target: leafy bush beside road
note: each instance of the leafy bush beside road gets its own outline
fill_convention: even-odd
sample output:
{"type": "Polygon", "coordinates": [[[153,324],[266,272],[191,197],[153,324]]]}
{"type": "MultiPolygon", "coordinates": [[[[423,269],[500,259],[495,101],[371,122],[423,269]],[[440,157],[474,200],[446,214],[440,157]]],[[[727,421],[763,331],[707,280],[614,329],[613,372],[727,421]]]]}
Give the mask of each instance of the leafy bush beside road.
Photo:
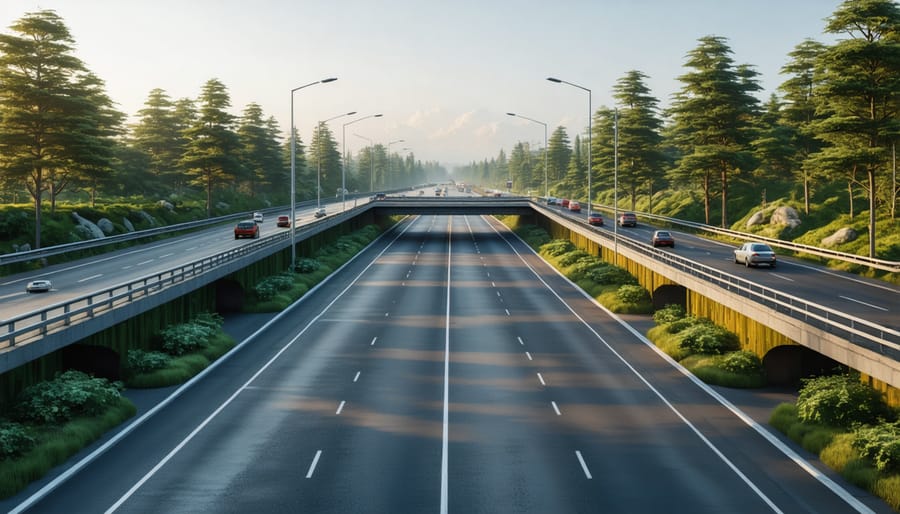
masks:
{"type": "Polygon", "coordinates": [[[881,393],[864,384],[856,373],[819,377],[804,381],[796,404],[783,403],[774,410],[770,418],[770,424],[809,451],[818,455],[824,463],[841,474],[848,481],[882,498],[895,510],[900,510],[900,414],[885,403],[881,393]]]}

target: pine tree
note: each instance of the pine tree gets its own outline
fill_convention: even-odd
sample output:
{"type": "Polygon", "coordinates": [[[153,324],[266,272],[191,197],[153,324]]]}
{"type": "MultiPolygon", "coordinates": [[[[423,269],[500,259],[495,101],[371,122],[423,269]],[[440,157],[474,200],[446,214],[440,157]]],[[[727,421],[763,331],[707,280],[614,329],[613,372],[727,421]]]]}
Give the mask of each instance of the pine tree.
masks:
{"type": "Polygon", "coordinates": [[[900,9],[893,0],[845,0],[827,21],[826,29],[828,33],[847,36],[825,50],[818,56],[816,90],[817,108],[831,115],[812,124],[818,138],[829,144],[810,158],[814,166],[831,173],[842,172],[850,184],[858,183],[865,189],[869,202],[869,257],[875,257],[875,235],[877,179],[890,163],[891,144],[900,129],[900,9]]]}

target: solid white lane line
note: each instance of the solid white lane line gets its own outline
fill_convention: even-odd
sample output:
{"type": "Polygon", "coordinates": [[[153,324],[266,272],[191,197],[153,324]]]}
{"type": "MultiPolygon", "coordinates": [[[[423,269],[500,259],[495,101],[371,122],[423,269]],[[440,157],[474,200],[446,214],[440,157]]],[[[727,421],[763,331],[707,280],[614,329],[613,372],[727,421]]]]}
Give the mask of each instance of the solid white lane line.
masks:
{"type": "Polygon", "coordinates": [[[517,336],[517,339],[520,344],[520,345],[524,346],[524,343],[521,337],[517,336]]]}
{"type": "Polygon", "coordinates": [[[353,380],[354,383],[358,381],[359,377],[360,377],[361,371],[357,371],[355,376],[353,380]]]}
{"type": "Polygon", "coordinates": [[[341,401],[337,409],[335,414],[339,416],[341,412],[344,407],[346,402],[345,401],[341,401]]]}
{"type": "Polygon", "coordinates": [[[592,479],[592,476],[586,465],[585,460],[584,460],[580,451],[576,450],[575,453],[579,461],[583,471],[587,479],[592,479]]]}
{"type": "Polygon", "coordinates": [[[162,255],[158,258],[165,258],[174,255],[174,253],[170,253],[162,255]]]}
{"type": "Polygon", "coordinates": [[[542,376],[540,372],[538,372],[537,375],[540,381],[543,386],[546,386],[546,384],[543,377],[542,376]]]}
{"type": "Polygon", "coordinates": [[[557,416],[561,416],[561,413],[555,401],[551,401],[551,404],[557,416]]]}
{"type": "Polygon", "coordinates": [[[195,246],[193,247],[191,247],[185,250],[187,252],[194,250],[195,250],[199,247],[195,246]]]}
{"type": "Polygon", "coordinates": [[[450,337],[451,274],[452,264],[451,258],[452,254],[452,215],[448,220],[447,282],[445,328],[444,380],[443,397],[442,449],[440,514],[448,514],[448,449],[449,417],[449,371],[450,337]]]}
{"type": "MultiPolygon", "coordinates": [[[[302,302],[298,301],[261,327],[241,342],[229,352],[179,387],[174,392],[119,432],[89,455],[82,459],[18,505],[10,514],[18,514],[26,510],[82,469],[124,438],[148,419],[177,399],[181,394],[225,363],[241,348],[250,344],[257,336],[290,312],[293,307],[302,302]]],[[[311,326],[322,319],[328,310],[351,290],[365,273],[375,265],[377,261],[412,225],[410,224],[400,231],[356,277],[286,344],[202,422],[110,507],[105,512],[113,513],[132,496],[222,411],[242,393],[259,376],[308,331],[311,326]]],[[[312,293],[327,282],[322,282],[307,293],[312,293]]],[[[335,271],[339,272],[349,264],[344,264],[335,271]]]]}
{"type": "Polygon", "coordinates": [[[312,462],[306,475],[307,480],[312,477],[320,457],[322,453],[322,450],[317,450],[317,451],[312,462]]]}
{"type": "Polygon", "coordinates": [[[853,302],[872,308],[877,309],[883,311],[888,311],[888,309],[883,307],[864,302],[856,299],[845,296],[838,296],[841,298],[853,302]]]}
{"type": "Polygon", "coordinates": [[[93,279],[98,278],[103,276],[103,274],[96,274],[89,277],[84,278],[77,281],[79,283],[85,282],[93,279]]]}
{"type": "Polygon", "coordinates": [[[136,264],[138,266],[140,266],[148,264],[152,262],[153,262],[154,259],[150,259],[150,260],[143,261],[136,264]]]}
{"type": "Polygon", "coordinates": [[[533,359],[530,353],[531,352],[526,351],[525,353],[529,361],[532,361],[533,359]]]}
{"type": "Polygon", "coordinates": [[[375,343],[377,339],[377,335],[376,337],[373,337],[372,342],[371,340],[370,346],[373,346],[375,343]]]}
{"type": "MultiPolygon", "coordinates": [[[[711,396],[722,404],[806,471],[843,499],[847,503],[861,512],[871,511],[865,505],[825,475],[819,472],[810,464],[744,413],[735,407],[723,397],[670,357],[623,320],[594,299],[556,269],[551,267],[554,272],[607,314],[610,318],[614,319],[644,344],[711,396]]],[[[505,236],[504,238],[508,245],[521,261],[561,304],[576,318],[614,355],[641,381],[737,476],[774,512],[783,513],[772,500],[731,461],[655,387],[617,351],[547,283],[505,236]]],[[[515,234],[512,235],[524,244],[528,244],[515,234]]],[[[495,233],[501,234],[494,228],[495,233]]]]}

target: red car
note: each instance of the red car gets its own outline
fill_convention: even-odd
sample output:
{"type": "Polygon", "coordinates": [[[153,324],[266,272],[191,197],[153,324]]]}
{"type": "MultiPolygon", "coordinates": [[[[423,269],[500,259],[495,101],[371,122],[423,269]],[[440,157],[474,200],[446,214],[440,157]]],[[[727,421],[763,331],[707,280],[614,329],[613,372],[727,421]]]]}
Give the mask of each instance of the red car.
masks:
{"type": "Polygon", "coordinates": [[[675,245],[675,241],[673,237],[670,232],[666,231],[659,230],[654,232],[651,240],[652,246],[656,247],[661,246],[668,246],[674,249],[675,245]]]}
{"type": "Polygon", "coordinates": [[[593,212],[588,216],[588,224],[595,226],[604,226],[604,221],[602,217],[599,213],[593,212]]]}
{"type": "Polygon", "coordinates": [[[255,221],[250,220],[248,221],[242,221],[237,224],[234,229],[234,239],[247,238],[258,238],[260,235],[259,227],[255,221]]]}
{"type": "Polygon", "coordinates": [[[567,208],[569,205],[570,201],[567,199],[563,199],[560,201],[560,205],[563,207],[567,208]]]}
{"type": "Polygon", "coordinates": [[[569,210],[573,212],[579,212],[581,211],[581,207],[579,202],[575,201],[570,201],[568,207],[569,210]]]}
{"type": "Polygon", "coordinates": [[[277,226],[280,227],[290,227],[290,220],[289,216],[285,215],[282,215],[277,217],[277,226]]]}

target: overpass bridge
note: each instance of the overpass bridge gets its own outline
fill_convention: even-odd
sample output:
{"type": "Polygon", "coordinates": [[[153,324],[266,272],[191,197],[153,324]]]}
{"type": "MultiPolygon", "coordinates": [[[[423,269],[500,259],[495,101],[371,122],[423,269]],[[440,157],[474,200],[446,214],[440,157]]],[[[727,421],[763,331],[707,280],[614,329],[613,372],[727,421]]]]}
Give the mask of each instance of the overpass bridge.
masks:
{"type": "MultiPolygon", "coordinates": [[[[900,402],[900,335],[896,328],[848,315],[806,299],[784,293],[723,271],[720,266],[708,266],[674,252],[662,251],[612,230],[597,230],[577,218],[522,197],[408,197],[388,196],[296,228],[296,239],[299,243],[340,227],[367,224],[380,216],[403,215],[523,215],[544,227],[556,238],[567,238],[584,249],[630,270],[656,298],[682,302],[692,313],[709,317],[735,332],[761,357],[769,356],[784,367],[792,364],[791,354],[781,349],[801,346],[862,372],[877,386],[893,395],[892,401],[900,402]]],[[[284,256],[291,243],[289,232],[282,232],[220,254],[203,256],[192,263],[150,275],[0,322],[0,373],[14,369],[157,307],[180,298],[261,261],[276,262],[270,267],[284,269],[284,256]]]]}

